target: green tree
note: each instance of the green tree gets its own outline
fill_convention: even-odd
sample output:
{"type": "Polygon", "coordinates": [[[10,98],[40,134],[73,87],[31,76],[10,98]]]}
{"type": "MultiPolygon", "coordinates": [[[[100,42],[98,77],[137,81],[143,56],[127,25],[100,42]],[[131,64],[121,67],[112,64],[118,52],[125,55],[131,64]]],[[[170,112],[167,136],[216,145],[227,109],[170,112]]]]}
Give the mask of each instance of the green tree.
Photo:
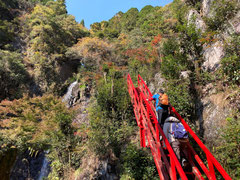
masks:
{"type": "Polygon", "coordinates": [[[22,37],[26,43],[26,59],[34,68],[35,80],[40,84],[42,89],[47,91],[52,89],[56,90],[59,89],[57,85],[61,80],[59,77],[59,68],[62,61],[66,59],[65,54],[68,48],[75,44],[79,38],[86,36],[89,33],[82,26],[76,22],[74,17],[67,14],[66,8],[65,1],[51,1],[45,4],[47,5],[38,4],[34,7],[33,11],[25,16],[20,18],[20,21],[24,23],[22,30],[22,37]]]}
{"type": "Polygon", "coordinates": [[[166,78],[169,79],[178,79],[180,76],[181,71],[187,70],[188,64],[188,62],[186,58],[180,51],[180,46],[179,42],[175,39],[173,38],[169,38],[168,40],[164,42],[161,49],[160,50],[163,57],[162,60],[163,58],[161,65],[161,71],[166,78]]]}
{"type": "Polygon", "coordinates": [[[134,29],[134,28],[136,25],[137,20],[139,12],[137,8],[133,8],[129,9],[126,13],[125,12],[121,18],[121,23],[122,29],[123,29],[128,32],[129,32],[134,29]]]}
{"type": "Polygon", "coordinates": [[[116,14],[116,15],[109,20],[109,28],[116,30],[118,32],[120,32],[122,30],[121,23],[121,19],[124,13],[120,11],[116,14]]]}
{"type": "Polygon", "coordinates": [[[139,149],[136,145],[130,143],[122,153],[121,155],[122,173],[122,179],[127,176],[128,178],[125,179],[129,179],[131,178],[136,179],[143,179],[145,180],[150,179],[154,180],[155,179],[159,179],[158,174],[155,167],[154,161],[150,154],[149,154],[145,151],[143,149],[139,149]]]}
{"type": "Polygon", "coordinates": [[[41,97],[36,97],[32,98],[25,96],[21,99],[12,102],[6,101],[1,102],[0,108],[1,120],[1,131],[1,137],[5,140],[0,142],[0,146],[1,148],[0,153],[5,149],[14,148],[21,152],[21,151],[30,150],[31,155],[35,155],[40,151],[45,150],[49,150],[48,158],[51,162],[51,173],[48,178],[59,178],[67,175],[65,174],[72,168],[79,168],[79,159],[75,157],[79,154],[76,152],[77,146],[81,141],[77,136],[74,136],[74,128],[72,125],[72,120],[74,113],[72,110],[67,109],[60,99],[51,95],[44,95],[41,97]],[[13,114],[9,118],[8,114],[13,114]]]}
{"type": "Polygon", "coordinates": [[[13,42],[14,36],[13,30],[12,32],[13,27],[12,23],[11,23],[6,20],[0,20],[0,48],[5,48],[6,50],[6,46],[9,46],[9,44],[12,40],[13,42]]]}
{"type": "Polygon", "coordinates": [[[78,38],[83,37],[85,34],[79,25],[75,20],[73,16],[66,14],[65,4],[64,6],[61,2],[55,1],[57,2],[50,2],[45,6],[40,5],[36,5],[33,11],[26,19],[26,24],[23,29],[26,40],[28,43],[28,52],[35,52],[40,51],[46,54],[50,54],[63,55],[65,52],[67,47],[71,46],[76,43],[78,38]]]}
{"type": "Polygon", "coordinates": [[[85,23],[83,18],[80,23],[83,27],[85,27],[85,23]]]}
{"type": "Polygon", "coordinates": [[[8,51],[0,50],[0,84],[1,94],[0,99],[8,98],[12,99],[21,97],[24,87],[28,79],[28,75],[26,71],[26,69],[23,63],[23,58],[22,60],[21,54],[13,52],[8,51]]]}
{"type": "Polygon", "coordinates": [[[111,67],[105,66],[103,68],[106,74],[105,78],[101,78],[97,83],[96,102],[92,106],[90,112],[90,128],[91,130],[89,135],[90,139],[90,146],[97,154],[101,156],[105,154],[109,153],[110,149],[118,158],[119,156],[123,145],[127,143],[134,129],[133,123],[129,121],[129,120],[132,115],[132,109],[131,109],[129,96],[127,90],[126,83],[122,76],[122,73],[111,67]]]}
{"type": "Polygon", "coordinates": [[[169,100],[171,104],[177,111],[185,120],[191,120],[188,122],[193,122],[195,108],[194,105],[194,98],[191,94],[190,89],[190,82],[185,80],[171,80],[166,83],[167,89],[166,91],[169,97],[169,100]]]}

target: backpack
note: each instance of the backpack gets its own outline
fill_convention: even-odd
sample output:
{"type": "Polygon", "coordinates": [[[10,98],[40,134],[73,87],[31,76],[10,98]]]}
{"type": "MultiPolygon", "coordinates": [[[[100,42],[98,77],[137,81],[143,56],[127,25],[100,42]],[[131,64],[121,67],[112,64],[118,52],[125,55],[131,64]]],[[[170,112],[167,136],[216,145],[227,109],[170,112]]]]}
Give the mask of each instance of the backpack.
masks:
{"type": "Polygon", "coordinates": [[[163,94],[162,96],[159,96],[159,105],[168,105],[169,104],[168,99],[168,98],[167,94],[163,94]]]}
{"type": "Polygon", "coordinates": [[[181,139],[185,138],[184,139],[188,138],[188,134],[184,127],[182,123],[178,122],[180,123],[173,123],[172,126],[173,134],[175,139],[181,139]]]}

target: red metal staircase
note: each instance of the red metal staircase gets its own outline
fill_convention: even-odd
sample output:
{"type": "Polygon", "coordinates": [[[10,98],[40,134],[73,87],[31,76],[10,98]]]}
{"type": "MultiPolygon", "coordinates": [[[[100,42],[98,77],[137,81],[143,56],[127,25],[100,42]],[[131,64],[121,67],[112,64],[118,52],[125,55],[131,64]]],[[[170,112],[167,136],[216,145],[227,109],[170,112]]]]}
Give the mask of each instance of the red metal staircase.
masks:
{"type": "Polygon", "coordinates": [[[153,104],[148,102],[146,99],[152,97],[152,94],[143,80],[139,74],[138,77],[138,87],[135,87],[131,79],[130,75],[128,75],[127,80],[128,85],[128,89],[132,102],[137,123],[140,129],[140,142],[142,147],[146,147],[146,140],[151,150],[156,166],[159,176],[161,180],[167,180],[169,179],[176,180],[178,176],[183,180],[192,179],[205,179],[206,177],[211,180],[216,180],[216,170],[221,174],[223,178],[227,180],[231,180],[230,176],[226,172],[215,158],[184,120],[176,111],[174,107],[171,107],[171,110],[182,123],[187,131],[192,138],[199,146],[199,147],[206,156],[206,166],[197,154],[188,141],[187,145],[188,149],[188,154],[185,155],[189,164],[191,168],[190,172],[184,171],[173,150],[158,122],[156,117],[155,108],[153,104]],[[160,142],[159,136],[162,135],[162,139],[160,142]],[[166,145],[163,149],[163,142],[166,145]]]}

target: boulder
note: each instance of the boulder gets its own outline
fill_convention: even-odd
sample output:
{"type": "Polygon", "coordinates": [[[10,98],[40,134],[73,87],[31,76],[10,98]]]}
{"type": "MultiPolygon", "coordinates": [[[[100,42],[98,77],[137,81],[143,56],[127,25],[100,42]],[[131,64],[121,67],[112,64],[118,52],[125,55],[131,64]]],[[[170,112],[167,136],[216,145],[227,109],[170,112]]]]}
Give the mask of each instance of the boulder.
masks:
{"type": "Polygon", "coordinates": [[[239,35],[240,31],[240,12],[239,10],[235,17],[230,20],[229,21],[230,26],[231,24],[231,29],[233,29],[233,32],[238,33],[239,35]]]}
{"type": "Polygon", "coordinates": [[[153,81],[148,84],[148,87],[152,94],[156,93],[160,88],[163,89],[164,89],[164,83],[166,80],[162,77],[161,73],[156,73],[154,77],[153,81]]]}
{"type": "Polygon", "coordinates": [[[195,25],[197,29],[202,30],[200,31],[205,32],[206,28],[206,24],[205,23],[198,12],[197,11],[192,9],[192,10],[189,11],[188,18],[188,26],[189,24],[193,24],[195,25]]]}
{"type": "Polygon", "coordinates": [[[157,73],[156,75],[155,73],[154,80],[155,84],[154,82],[155,86],[155,91],[157,91],[161,88],[162,89],[164,89],[164,84],[166,80],[164,79],[166,78],[163,78],[161,73],[157,73]]]}
{"type": "Polygon", "coordinates": [[[180,78],[187,79],[189,78],[191,71],[182,71],[180,75],[180,78]]]}
{"type": "Polygon", "coordinates": [[[205,46],[204,49],[203,55],[204,59],[204,62],[202,66],[203,70],[206,70],[211,72],[216,70],[220,66],[220,62],[223,57],[225,54],[224,48],[223,46],[223,42],[219,41],[217,41],[209,47],[205,46]]]}
{"type": "Polygon", "coordinates": [[[104,180],[115,180],[119,179],[115,171],[116,167],[115,166],[117,165],[112,164],[110,159],[108,158],[104,160],[102,159],[101,161],[96,155],[90,154],[87,156],[83,157],[82,162],[80,167],[81,171],[77,174],[75,176],[75,180],[87,180],[91,179],[104,180]]]}
{"type": "Polygon", "coordinates": [[[228,116],[231,110],[231,108],[227,101],[228,95],[228,94],[224,92],[220,92],[222,93],[213,94],[202,98],[200,104],[196,107],[199,107],[198,112],[199,112],[198,117],[200,125],[200,130],[202,129],[201,135],[202,134],[203,134],[204,142],[205,140],[206,144],[210,149],[217,146],[217,140],[221,132],[221,128],[225,127],[226,121],[227,120],[225,120],[228,116]]]}
{"type": "Polygon", "coordinates": [[[152,93],[155,92],[155,86],[153,82],[150,82],[150,84],[148,86],[149,89],[152,93]]]}
{"type": "Polygon", "coordinates": [[[212,16],[210,12],[211,4],[213,1],[214,0],[203,0],[202,5],[202,15],[204,16],[211,17],[212,16]]]}

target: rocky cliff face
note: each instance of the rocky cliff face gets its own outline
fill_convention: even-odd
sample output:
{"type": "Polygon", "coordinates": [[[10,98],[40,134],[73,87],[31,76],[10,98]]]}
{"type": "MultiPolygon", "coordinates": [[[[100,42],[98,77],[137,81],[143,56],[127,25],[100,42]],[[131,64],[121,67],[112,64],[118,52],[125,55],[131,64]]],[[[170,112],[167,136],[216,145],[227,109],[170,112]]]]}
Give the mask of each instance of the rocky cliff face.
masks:
{"type": "Polygon", "coordinates": [[[199,13],[195,10],[191,9],[188,14],[187,20],[188,18],[188,24],[192,24],[191,23],[195,24],[196,28],[203,32],[205,32],[206,28],[206,25],[199,13]]]}
{"type": "Polygon", "coordinates": [[[37,180],[43,178],[41,173],[42,171],[43,165],[45,165],[44,167],[46,171],[45,175],[47,176],[50,170],[50,167],[48,162],[46,163],[45,157],[45,153],[43,152],[38,153],[37,156],[30,156],[28,151],[25,152],[17,156],[17,158],[13,168],[12,168],[10,176],[10,180],[26,180],[24,179],[33,180],[37,180]],[[45,159],[45,163],[44,161],[45,159]]]}
{"type": "Polygon", "coordinates": [[[87,180],[91,179],[104,180],[115,180],[119,179],[117,175],[116,174],[114,166],[113,166],[109,160],[109,158],[107,158],[104,160],[100,160],[99,158],[92,154],[92,155],[82,159],[82,164],[80,168],[82,171],[76,174],[76,180],[87,180]]]}
{"type": "Polygon", "coordinates": [[[202,5],[202,7],[201,11],[203,16],[211,16],[210,12],[211,2],[212,4],[213,0],[203,0],[202,5]]]}
{"type": "MultiPolygon", "coordinates": [[[[201,97],[199,97],[199,100],[196,105],[197,109],[196,108],[197,117],[199,125],[200,132],[205,142],[209,148],[216,146],[216,138],[218,138],[220,134],[220,130],[226,123],[226,119],[230,114],[233,108],[230,97],[233,92],[230,92],[228,89],[220,88],[213,84],[210,83],[200,88],[201,93],[201,97]]],[[[213,73],[220,67],[220,63],[225,54],[224,44],[223,40],[226,40],[231,34],[235,33],[239,33],[240,25],[240,11],[232,18],[225,23],[223,32],[215,36],[216,41],[210,44],[203,46],[203,59],[202,70],[208,72],[213,73]]],[[[204,17],[212,17],[214,12],[211,8],[213,4],[213,0],[203,0],[201,9],[200,14],[195,10],[190,10],[188,14],[188,23],[194,23],[197,29],[200,29],[202,33],[206,31],[206,26],[203,20],[204,17]]]]}
{"type": "Polygon", "coordinates": [[[197,110],[197,114],[200,131],[201,136],[202,135],[203,139],[209,148],[216,146],[216,139],[219,137],[220,133],[220,129],[224,126],[226,122],[225,120],[228,116],[231,111],[231,107],[229,104],[228,98],[229,94],[226,92],[217,92],[215,87],[211,84],[207,84],[203,89],[203,94],[200,101],[197,105],[198,109],[197,110]]]}
{"type": "Polygon", "coordinates": [[[204,46],[204,53],[203,51],[204,62],[202,67],[205,71],[209,71],[210,72],[214,71],[219,68],[221,60],[224,56],[225,54],[224,50],[223,43],[222,41],[218,41],[209,46],[207,45],[208,46],[204,46]]]}
{"type": "MultiPolygon", "coordinates": [[[[204,60],[202,68],[206,71],[212,72],[218,69],[219,68],[221,59],[224,57],[225,53],[223,40],[227,40],[231,34],[238,33],[240,33],[240,11],[238,11],[238,12],[234,17],[230,19],[223,25],[224,27],[224,31],[220,34],[219,34],[214,37],[216,41],[210,44],[206,45],[203,46],[203,56],[204,60]]],[[[203,0],[202,5],[202,7],[200,13],[193,9],[189,11],[187,19],[188,19],[188,24],[192,23],[195,24],[196,28],[200,30],[203,34],[206,30],[206,25],[203,19],[204,18],[209,18],[213,17],[215,12],[214,8],[212,8],[213,4],[213,0],[203,0]]]]}
{"type": "Polygon", "coordinates": [[[164,77],[162,77],[161,73],[156,73],[154,77],[153,81],[152,81],[148,83],[147,81],[148,88],[149,86],[149,89],[152,93],[153,94],[157,93],[160,88],[163,89],[164,89],[164,84],[166,80],[164,77]]]}

